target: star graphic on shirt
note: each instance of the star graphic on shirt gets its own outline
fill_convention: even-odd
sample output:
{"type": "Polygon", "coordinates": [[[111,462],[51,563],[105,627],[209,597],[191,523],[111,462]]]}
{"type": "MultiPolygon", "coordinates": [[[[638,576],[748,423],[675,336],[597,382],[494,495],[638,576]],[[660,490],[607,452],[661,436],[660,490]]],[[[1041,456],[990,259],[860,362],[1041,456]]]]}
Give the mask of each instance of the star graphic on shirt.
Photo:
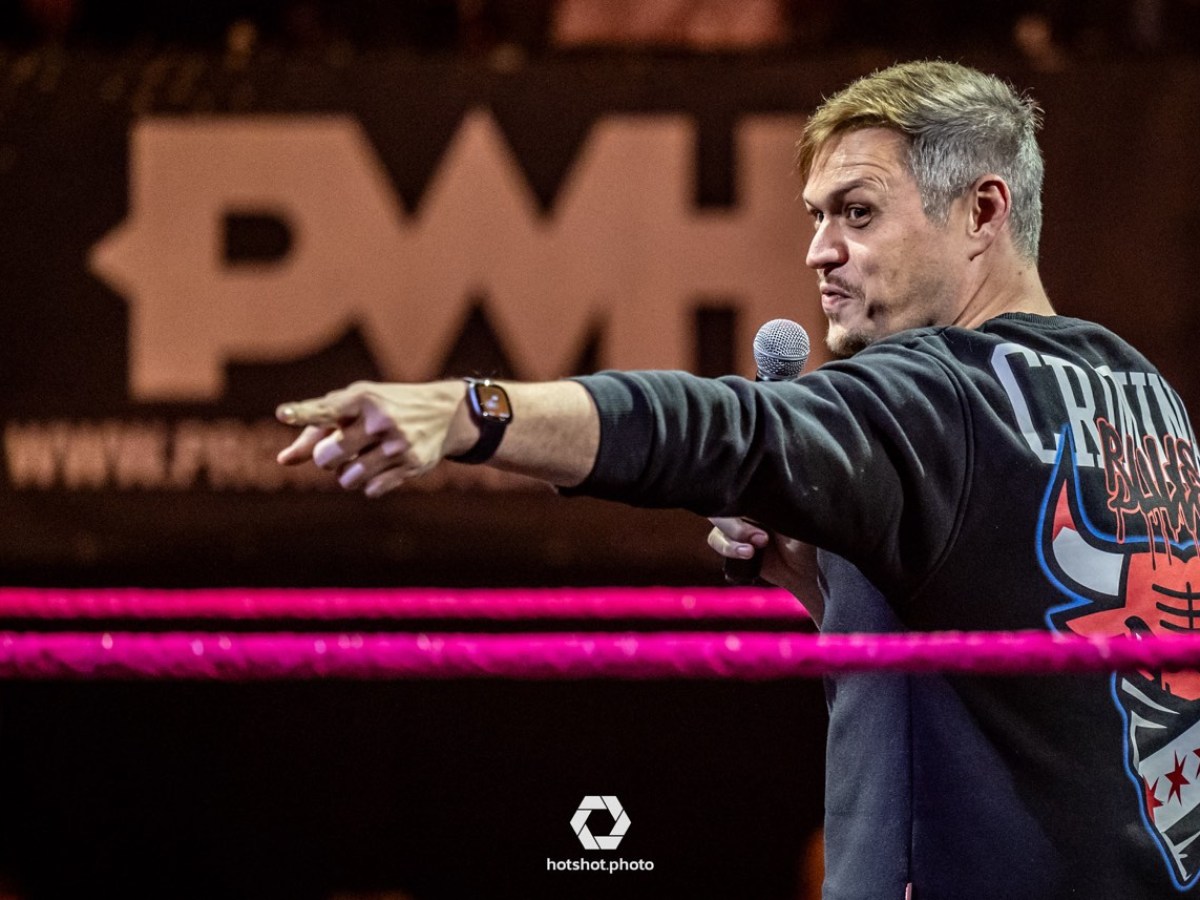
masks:
{"type": "Polygon", "coordinates": [[[1162,801],[1158,800],[1155,794],[1159,780],[1158,778],[1151,786],[1143,776],[1143,783],[1146,807],[1152,823],[1155,819],[1155,810],[1163,805],[1162,801]]]}
{"type": "Polygon", "coordinates": [[[1166,774],[1166,777],[1170,783],[1171,787],[1168,796],[1168,803],[1173,797],[1182,802],[1181,790],[1183,786],[1191,783],[1183,773],[1183,762],[1176,753],[1174,756],[1175,764],[1173,771],[1166,774]]]}

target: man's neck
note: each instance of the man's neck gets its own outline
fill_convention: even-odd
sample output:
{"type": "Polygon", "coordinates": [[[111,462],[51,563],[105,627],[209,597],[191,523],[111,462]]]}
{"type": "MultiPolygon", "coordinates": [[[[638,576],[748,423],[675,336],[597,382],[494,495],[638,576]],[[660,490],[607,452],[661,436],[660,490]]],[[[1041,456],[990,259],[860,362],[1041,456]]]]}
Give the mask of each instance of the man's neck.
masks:
{"type": "Polygon", "coordinates": [[[1054,310],[1042,284],[1035,264],[1018,258],[1013,258],[1008,265],[1004,265],[988,270],[976,285],[968,300],[962,307],[953,324],[966,328],[975,328],[1001,314],[1016,312],[1047,316],[1055,315],[1054,310]]]}

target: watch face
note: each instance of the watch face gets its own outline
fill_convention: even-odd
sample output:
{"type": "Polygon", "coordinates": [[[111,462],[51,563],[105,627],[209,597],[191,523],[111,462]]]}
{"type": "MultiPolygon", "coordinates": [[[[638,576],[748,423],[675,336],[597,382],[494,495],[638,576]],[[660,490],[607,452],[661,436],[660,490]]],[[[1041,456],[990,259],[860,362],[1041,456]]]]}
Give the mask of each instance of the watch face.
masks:
{"type": "Polygon", "coordinates": [[[473,387],[478,411],[481,416],[485,418],[506,422],[513,418],[507,395],[500,386],[476,383],[473,387]]]}

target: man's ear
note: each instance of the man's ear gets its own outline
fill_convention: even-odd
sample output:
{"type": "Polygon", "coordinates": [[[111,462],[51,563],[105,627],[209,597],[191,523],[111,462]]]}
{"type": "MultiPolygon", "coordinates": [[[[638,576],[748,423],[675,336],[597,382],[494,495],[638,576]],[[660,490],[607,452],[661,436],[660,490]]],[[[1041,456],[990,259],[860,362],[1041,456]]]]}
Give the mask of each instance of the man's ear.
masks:
{"type": "Polygon", "coordinates": [[[1011,191],[1004,179],[994,174],[987,174],[979,178],[967,192],[968,207],[966,223],[967,237],[972,246],[970,254],[973,258],[988,249],[1004,229],[1011,212],[1011,191]]]}

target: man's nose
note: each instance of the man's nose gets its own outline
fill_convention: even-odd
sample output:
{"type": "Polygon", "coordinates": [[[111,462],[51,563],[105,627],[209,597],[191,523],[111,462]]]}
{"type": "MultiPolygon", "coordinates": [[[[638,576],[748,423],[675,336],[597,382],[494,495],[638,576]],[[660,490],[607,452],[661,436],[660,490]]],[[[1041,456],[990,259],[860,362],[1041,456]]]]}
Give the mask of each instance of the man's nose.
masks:
{"type": "Polygon", "coordinates": [[[805,261],[807,266],[815,270],[819,270],[842,264],[846,261],[845,245],[835,229],[826,221],[819,226],[810,243],[805,261]]]}

